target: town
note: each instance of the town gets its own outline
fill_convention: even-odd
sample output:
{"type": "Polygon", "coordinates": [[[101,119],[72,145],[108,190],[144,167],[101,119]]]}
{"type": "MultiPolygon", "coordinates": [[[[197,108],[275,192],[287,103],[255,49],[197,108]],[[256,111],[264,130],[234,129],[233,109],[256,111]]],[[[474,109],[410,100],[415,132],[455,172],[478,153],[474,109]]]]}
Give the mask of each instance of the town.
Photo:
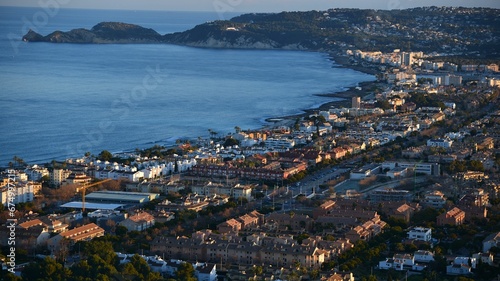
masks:
{"type": "Polygon", "coordinates": [[[343,93],[344,100],[324,105],[301,115],[270,120],[270,125],[257,130],[245,130],[235,125],[235,132],[223,133],[210,130],[207,138],[181,139],[172,147],[157,146],[118,154],[104,150],[96,155],[89,152],[80,158],[48,163],[26,163],[17,155],[2,173],[1,206],[2,278],[6,280],[35,280],[47,274],[58,280],[351,280],[500,280],[500,73],[497,63],[458,62],[436,53],[393,51],[365,51],[346,47],[343,51],[331,55],[346,66],[376,74],[377,81],[364,83],[343,93]]]}

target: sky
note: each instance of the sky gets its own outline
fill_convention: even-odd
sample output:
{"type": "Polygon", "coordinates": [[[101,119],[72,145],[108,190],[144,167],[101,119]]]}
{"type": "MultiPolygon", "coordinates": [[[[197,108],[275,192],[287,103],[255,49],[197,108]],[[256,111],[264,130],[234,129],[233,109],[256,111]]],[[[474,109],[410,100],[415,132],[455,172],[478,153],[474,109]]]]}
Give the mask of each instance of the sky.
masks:
{"type": "Polygon", "coordinates": [[[379,9],[386,10],[428,6],[481,7],[500,8],[500,0],[477,0],[473,1],[469,0],[0,0],[0,6],[17,6],[40,7],[53,5],[57,5],[62,8],[108,9],[145,10],[188,11],[242,12],[271,12],[292,11],[325,10],[331,8],[346,8],[379,9]]]}

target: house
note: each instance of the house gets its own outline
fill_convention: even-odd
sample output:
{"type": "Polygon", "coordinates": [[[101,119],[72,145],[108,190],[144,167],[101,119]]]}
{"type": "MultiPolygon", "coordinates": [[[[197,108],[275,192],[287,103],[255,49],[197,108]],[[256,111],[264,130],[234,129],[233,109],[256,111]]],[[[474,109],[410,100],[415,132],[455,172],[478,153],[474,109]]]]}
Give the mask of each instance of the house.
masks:
{"type": "Polygon", "coordinates": [[[345,237],[350,240],[350,241],[355,242],[359,240],[363,240],[367,241],[370,240],[371,236],[371,232],[363,227],[358,225],[359,226],[357,226],[353,228],[345,234],[345,237]]]}
{"type": "Polygon", "coordinates": [[[153,226],[155,222],[154,216],[148,213],[143,211],[144,212],[139,212],[133,215],[121,222],[120,221],[120,225],[125,227],[130,231],[141,231],[153,226]]]}
{"type": "Polygon", "coordinates": [[[67,231],[68,224],[64,224],[58,220],[53,220],[43,217],[26,221],[17,225],[17,232],[16,237],[20,238],[18,240],[18,244],[24,247],[29,248],[35,246],[41,245],[45,245],[51,236],[51,234],[59,233],[67,231]]]}
{"type": "Polygon", "coordinates": [[[312,226],[313,221],[309,216],[300,214],[271,213],[266,219],[266,222],[275,223],[281,228],[288,228],[288,230],[309,230],[312,226]]]}
{"type": "Polygon", "coordinates": [[[77,173],[73,172],[67,177],[64,183],[70,185],[68,184],[82,185],[89,184],[92,180],[92,178],[83,173],[77,173]]]}
{"type": "Polygon", "coordinates": [[[453,144],[453,140],[445,139],[429,139],[427,142],[427,146],[433,147],[450,148],[451,148],[452,144],[453,144]]]}
{"type": "Polygon", "coordinates": [[[469,257],[455,257],[453,263],[454,264],[466,264],[470,265],[472,269],[475,269],[477,266],[477,261],[475,258],[469,257]]]}
{"type": "Polygon", "coordinates": [[[498,233],[493,233],[487,236],[483,241],[483,248],[482,252],[487,253],[493,247],[500,247],[500,232],[496,232],[498,233]]]}
{"type": "Polygon", "coordinates": [[[332,275],[333,276],[322,278],[321,281],[354,281],[354,275],[351,273],[343,273],[337,272],[332,275]]]}
{"type": "Polygon", "coordinates": [[[465,172],[461,172],[456,174],[454,177],[460,180],[464,181],[473,180],[471,181],[476,181],[489,178],[489,176],[483,172],[477,171],[467,171],[465,172]]]}
{"type": "Polygon", "coordinates": [[[305,159],[310,165],[314,165],[320,163],[323,159],[320,151],[314,150],[308,150],[303,153],[303,159],[305,159]]]}
{"type": "Polygon", "coordinates": [[[239,232],[242,228],[242,223],[238,221],[235,219],[230,219],[217,225],[217,230],[221,233],[231,233],[231,232],[235,233],[239,232]]]}
{"type": "Polygon", "coordinates": [[[384,261],[380,261],[379,264],[379,269],[394,269],[398,271],[409,270],[417,271],[421,271],[425,269],[427,265],[424,265],[416,263],[414,256],[410,254],[395,254],[392,258],[388,258],[384,261]]]}
{"type": "Polygon", "coordinates": [[[474,189],[468,190],[467,194],[466,194],[460,198],[458,204],[461,206],[466,206],[470,207],[475,206],[480,207],[487,206],[489,203],[489,196],[488,192],[486,192],[481,188],[477,188],[479,189],[474,189]]]}
{"type": "MultiPolygon", "coordinates": [[[[16,247],[28,250],[33,249],[38,246],[45,246],[51,235],[48,231],[46,227],[42,225],[34,225],[28,228],[20,227],[18,226],[16,229],[16,247]]],[[[7,239],[2,239],[2,241],[5,241],[5,246],[7,246],[7,241],[11,241],[7,239]]]]}
{"type": "Polygon", "coordinates": [[[414,259],[412,255],[408,254],[395,254],[393,258],[389,258],[384,261],[379,262],[379,268],[382,269],[388,269],[393,268],[400,271],[405,269],[406,268],[413,266],[414,262],[414,259]]]}
{"type": "Polygon", "coordinates": [[[231,192],[231,196],[234,198],[238,199],[243,198],[248,199],[246,200],[251,201],[253,198],[251,194],[253,189],[253,186],[249,185],[244,185],[236,184],[238,185],[234,186],[231,192]]]}
{"type": "MultiPolygon", "coordinates": [[[[175,272],[177,271],[181,264],[185,263],[185,261],[173,259],[169,260],[164,260],[157,256],[143,256],[139,256],[144,259],[147,263],[151,270],[169,276],[175,276],[175,272]]],[[[195,277],[200,281],[213,281],[217,280],[216,267],[215,263],[204,263],[196,262],[192,264],[194,269],[195,277]]],[[[124,254],[117,252],[116,254],[118,258],[120,264],[124,264],[130,262],[134,254],[124,254]]]]}
{"type": "Polygon", "coordinates": [[[28,220],[24,222],[18,224],[17,227],[25,229],[29,229],[30,228],[38,225],[39,226],[45,226],[43,222],[39,219],[31,219],[33,220],[28,220]]]}
{"type": "Polygon", "coordinates": [[[39,181],[41,180],[43,176],[49,176],[49,172],[47,168],[41,167],[38,166],[38,165],[34,165],[31,167],[29,167],[24,170],[29,180],[34,181],[39,181]]]}
{"type": "Polygon", "coordinates": [[[41,218],[49,233],[59,233],[67,231],[67,229],[69,225],[62,222],[60,220],[47,218],[41,218]]]}
{"type": "Polygon", "coordinates": [[[345,157],[347,151],[340,147],[337,147],[330,151],[331,157],[334,159],[339,159],[343,157],[345,157]]]}
{"type": "Polygon", "coordinates": [[[476,150],[490,150],[494,148],[494,139],[491,137],[487,137],[481,140],[477,143],[475,145],[476,150]]]}
{"type": "Polygon", "coordinates": [[[52,252],[56,252],[60,250],[61,246],[67,241],[70,245],[74,245],[76,242],[83,241],[88,241],[94,238],[104,236],[105,230],[93,223],[91,223],[60,233],[47,241],[48,247],[52,252]]]}
{"type": "Polygon", "coordinates": [[[399,206],[393,210],[389,209],[389,210],[385,212],[391,217],[402,219],[406,222],[409,222],[414,213],[417,209],[419,206],[414,207],[406,203],[402,203],[404,204],[398,204],[399,206]]]}
{"type": "Polygon", "coordinates": [[[422,201],[422,205],[428,207],[439,209],[444,207],[447,199],[441,191],[436,190],[424,195],[424,200],[422,201]]]}
{"type": "Polygon", "coordinates": [[[195,275],[198,280],[199,281],[214,281],[217,279],[216,266],[214,263],[198,263],[194,264],[195,271],[195,275]]]}
{"type": "Polygon", "coordinates": [[[415,240],[428,242],[431,241],[432,237],[432,231],[430,228],[418,227],[413,227],[407,234],[407,238],[415,240]]]}
{"type": "Polygon", "coordinates": [[[469,265],[463,264],[453,264],[455,263],[452,264],[447,266],[446,269],[446,273],[449,275],[467,275],[472,274],[471,268],[469,265]]]}
{"type": "Polygon", "coordinates": [[[83,219],[83,215],[81,211],[73,211],[68,213],[62,214],[54,214],[48,215],[48,219],[53,220],[57,220],[64,224],[70,225],[74,223],[79,220],[83,219]]]}
{"type": "Polygon", "coordinates": [[[329,211],[335,207],[336,203],[335,201],[329,200],[322,204],[313,211],[313,218],[316,219],[321,216],[327,215],[329,211]]]}
{"type": "Polygon", "coordinates": [[[355,242],[359,240],[363,240],[368,241],[373,237],[381,233],[387,224],[387,223],[381,220],[379,215],[375,214],[373,218],[368,220],[361,224],[354,227],[345,234],[345,238],[349,239],[350,241],[355,242]]]}
{"type": "Polygon", "coordinates": [[[493,264],[494,258],[492,253],[475,253],[477,254],[473,254],[472,257],[479,261],[483,264],[489,264],[487,265],[493,266],[493,264]]]}
{"type": "Polygon", "coordinates": [[[419,262],[428,263],[434,261],[434,255],[432,252],[424,250],[419,250],[414,253],[414,258],[415,262],[419,262]]]}
{"type": "Polygon", "coordinates": [[[465,275],[472,274],[471,270],[476,268],[477,264],[477,260],[475,258],[467,257],[456,257],[452,263],[446,267],[446,271],[448,275],[465,275]]]}
{"type": "Polygon", "coordinates": [[[257,211],[253,211],[253,212],[241,216],[236,219],[242,224],[242,229],[247,229],[258,226],[263,223],[264,218],[262,214],[258,213],[257,211]]]}
{"type": "Polygon", "coordinates": [[[437,224],[438,226],[449,225],[460,225],[464,223],[465,219],[465,212],[460,209],[456,207],[453,208],[445,213],[440,214],[437,218],[437,224]]]}

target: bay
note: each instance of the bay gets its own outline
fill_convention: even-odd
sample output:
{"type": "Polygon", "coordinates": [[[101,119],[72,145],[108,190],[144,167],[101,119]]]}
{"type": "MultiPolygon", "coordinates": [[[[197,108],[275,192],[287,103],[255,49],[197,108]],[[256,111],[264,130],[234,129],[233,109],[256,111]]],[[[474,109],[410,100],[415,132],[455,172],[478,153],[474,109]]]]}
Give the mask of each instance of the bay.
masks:
{"type": "Polygon", "coordinates": [[[30,25],[43,35],[53,31],[84,27],[89,28],[101,21],[121,21],[155,29],[161,34],[186,30],[206,21],[219,19],[217,13],[139,11],[106,11],[61,9],[42,24],[35,24],[36,15],[44,11],[40,8],[0,8],[0,13],[0,144],[0,166],[5,166],[15,155],[30,163],[41,163],[56,159],[81,156],[88,151],[96,154],[105,149],[115,152],[174,142],[177,138],[192,138],[208,136],[209,129],[226,134],[238,126],[244,129],[256,129],[265,124],[264,118],[292,115],[331,100],[317,95],[339,91],[363,81],[375,80],[373,76],[343,68],[334,68],[326,54],[306,52],[270,50],[227,50],[195,48],[163,44],[111,45],[54,44],[46,43],[24,43],[19,40],[30,25]]]}

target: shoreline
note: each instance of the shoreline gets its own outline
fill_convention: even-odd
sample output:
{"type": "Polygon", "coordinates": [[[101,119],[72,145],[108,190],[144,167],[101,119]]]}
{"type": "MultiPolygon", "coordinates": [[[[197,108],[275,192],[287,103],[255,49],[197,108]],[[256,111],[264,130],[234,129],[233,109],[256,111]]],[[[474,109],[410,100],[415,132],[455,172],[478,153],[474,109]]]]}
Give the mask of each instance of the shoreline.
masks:
{"type": "MultiPolygon", "coordinates": [[[[294,122],[298,119],[306,117],[319,111],[327,111],[333,107],[351,107],[351,98],[354,96],[359,96],[364,97],[374,90],[381,82],[377,81],[374,76],[374,80],[358,82],[356,86],[347,87],[337,92],[329,92],[321,94],[315,94],[313,95],[334,99],[329,101],[327,100],[319,105],[314,106],[313,108],[303,109],[297,108],[301,112],[284,116],[266,117],[261,117],[261,125],[254,130],[267,130],[283,126],[292,127],[294,122]]],[[[378,72],[373,69],[367,68],[360,66],[351,65],[348,57],[336,55],[326,52],[322,52],[327,55],[331,63],[331,68],[343,68],[350,69],[367,74],[376,76],[374,75],[378,72]]],[[[194,140],[196,138],[184,137],[180,137],[175,140],[171,139],[169,143],[162,140],[154,141],[149,142],[152,145],[161,145],[166,147],[175,146],[176,141],[184,139],[194,140]]],[[[125,153],[135,151],[131,148],[123,148],[115,153],[125,153]]],[[[49,163],[42,160],[39,162],[35,160],[36,164],[49,163]]],[[[8,166],[0,165],[0,169],[8,168],[8,166]]],[[[71,158],[71,156],[67,156],[63,158],[71,158]]]]}
{"type": "Polygon", "coordinates": [[[350,64],[348,57],[328,53],[330,61],[332,62],[332,68],[343,68],[350,69],[367,74],[374,75],[375,80],[371,81],[365,81],[359,82],[357,86],[352,86],[338,92],[320,94],[316,94],[317,96],[335,98],[340,100],[328,101],[314,108],[306,109],[302,109],[302,113],[278,117],[272,117],[263,119],[269,124],[263,125],[263,129],[277,127],[289,124],[292,120],[294,121],[298,118],[302,118],[319,111],[327,111],[333,107],[351,107],[351,98],[355,96],[365,96],[369,94],[368,92],[379,86],[382,83],[375,78],[379,71],[369,68],[350,64]]]}

